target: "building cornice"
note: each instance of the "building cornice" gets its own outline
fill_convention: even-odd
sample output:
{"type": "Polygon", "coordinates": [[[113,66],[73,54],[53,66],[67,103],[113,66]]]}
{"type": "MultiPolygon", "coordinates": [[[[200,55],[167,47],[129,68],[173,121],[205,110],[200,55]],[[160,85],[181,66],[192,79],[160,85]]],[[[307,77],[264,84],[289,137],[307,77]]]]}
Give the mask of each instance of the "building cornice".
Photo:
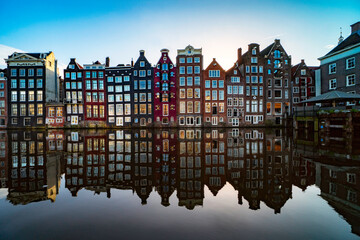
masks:
{"type": "Polygon", "coordinates": [[[319,57],[318,60],[321,61],[328,58],[332,57],[339,54],[350,50],[357,47],[360,47],[360,43],[357,43],[357,44],[350,46],[335,52],[328,55],[322,56],[324,57],[319,57]]]}

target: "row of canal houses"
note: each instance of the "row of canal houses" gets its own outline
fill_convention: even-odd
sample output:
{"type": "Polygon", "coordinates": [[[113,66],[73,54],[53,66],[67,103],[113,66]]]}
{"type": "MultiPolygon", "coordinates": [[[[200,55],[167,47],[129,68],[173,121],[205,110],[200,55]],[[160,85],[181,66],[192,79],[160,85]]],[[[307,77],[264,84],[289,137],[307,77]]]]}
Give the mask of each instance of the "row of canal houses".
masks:
{"type": "Polygon", "coordinates": [[[307,66],[304,62],[292,67],[290,58],[277,38],[273,43],[261,51],[259,44],[250,44],[244,54],[239,47],[236,62],[227,72],[215,59],[204,69],[202,49],[195,48],[190,45],[177,51],[176,64],[169,58],[169,50],[162,49],[159,61],[153,66],[145,57],[145,51],[141,50],[138,59],[130,64],[110,66],[110,58],[106,58],[105,65],[97,61],[90,64],[80,64],[72,57],[64,72],[64,80],[58,78],[57,62],[53,52],[45,53],[14,53],[6,59],[8,67],[1,76],[5,77],[5,99],[3,105],[0,92],[0,108],[4,106],[4,120],[0,123],[9,127],[42,127],[46,125],[50,127],[152,127],[176,127],[217,127],[272,124],[285,125],[287,117],[291,115],[293,106],[303,100],[315,95],[313,69],[307,66]]]}

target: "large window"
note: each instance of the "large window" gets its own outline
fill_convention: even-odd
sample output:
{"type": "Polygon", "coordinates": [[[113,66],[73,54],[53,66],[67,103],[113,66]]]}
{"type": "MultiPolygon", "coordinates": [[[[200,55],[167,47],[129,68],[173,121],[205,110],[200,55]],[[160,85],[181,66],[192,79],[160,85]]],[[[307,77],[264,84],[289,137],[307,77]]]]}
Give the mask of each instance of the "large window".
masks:
{"type": "Polygon", "coordinates": [[[275,90],[274,93],[274,97],[277,98],[282,98],[282,90],[275,90]]]}
{"type": "Polygon", "coordinates": [[[282,103],[276,103],[274,104],[275,108],[274,106],[275,114],[280,115],[278,114],[282,114],[282,103]]]}
{"type": "Polygon", "coordinates": [[[333,74],[336,73],[336,63],[333,63],[329,65],[329,74],[333,74]]]}
{"type": "Polygon", "coordinates": [[[11,82],[11,88],[17,88],[17,80],[16,79],[12,79],[11,82]]]}
{"type": "Polygon", "coordinates": [[[333,79],[329,80],[329,90],[336,89],[337,86],[336,79],[333,79]]]}
{"type": "Polygon", "coordinates": [[[185,102],[182,102],[181,100],[180,105],[180,113],[185,113],[185,102]]]}
{"type": "Polygon", "coordinates": [[[179,70],[180,74],[185,74],[185,67],[180,67],[179,70]]]}
{"type": "Polygon", "coordinates": [[[353,75],[347,75],[346,78],[346,85],[349,86],[354,86],[355,84],[355,74],[351,74],[353,75]]]}
{"type": "Polygon", "coordinates": [[[220,70],[209,70],[209,77],[220,77],[220,70]]]}
{"type": "Polygon", "coordinates": [[[180,80],[179,85],[181,86],[185,86],[185,77],[180,77],[180,80]]]}
{"type": "Polygon", "coordinates": [[[351,57],[353,58],[346,59],[346,69],[350,69],[355,68],[355,57],[351,57]]]}
{"type": "Polygon", "coordinates": [[[193,67],[191,66],[187,66],[187,74],[192,74],[193,72],[193,67]]]}
{"type": "Polygon", "coordinates": [[[211,94],[209,90],[205,91],[205,100],[211,100],[211,94]]]}
{"type": "Polygon", "coordinates": [[[280,58],[281,56],[281,52],[279,50],[275,50],[274,53],[274,58],[280,58]]]}
{"type": "Polygon", "coordinates": [[[147,89],[146,88],[146,80],[140,80],[139,82],[139,86],[141,90],[147,89]]]}
{"type": "Polygon", "coordinates": [[[185,98],[186,94],[185,93],[185,89],[180,89],[180,98],[185,98]]]}
{"type": "Polygon", "coordinates": [[[168,83],[163,83],[162,86],[162,91],[169,91],[168,83]]]}

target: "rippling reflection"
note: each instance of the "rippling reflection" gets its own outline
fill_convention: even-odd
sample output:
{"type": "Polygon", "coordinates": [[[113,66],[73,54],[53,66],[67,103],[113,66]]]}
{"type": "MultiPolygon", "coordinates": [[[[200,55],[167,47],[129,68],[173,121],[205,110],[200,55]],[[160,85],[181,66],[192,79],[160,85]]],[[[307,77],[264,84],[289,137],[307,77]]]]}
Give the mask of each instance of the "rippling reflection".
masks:
{"type": "Polygon", "coordinates": [[[7,189],[7,199],[11,204],[16,205],[49,200],[54,203],[59,192],[61,175],[65,178],[66,189],[75,198],[79,191],[91,191],[95,194],[106,193],[110,199],[112,190],[117,189],[123,190],[130,189],[139,196],[139,204],[146,204],[150,194],[154,191],[161,196],[160,204],[166,207],[170,205],[169,197],[176,194],[179,207],[184,207],[190,210],[203,205],[205,185],[215,197],[227,182],[231,184],[238,195],[238,203],[248,205],[251,210],[260,210],[261,202],[265,204],[277,214],[292,196],[292,186],[297,186],[304,191],[308,186],[316,184],[321,190],[321,197],[351,224],[353,233],[360,234],[360,209],[359,200],[360,181],[359,146],[352,136],[343,136],[339,133],[315,134],[311,132],[303,131],[293,134],[281,129],[188,129],[138,130],[112,130],[74,131],[70,130],[32,131],[0,131],[0,154],[1,188],[7,189]]]}

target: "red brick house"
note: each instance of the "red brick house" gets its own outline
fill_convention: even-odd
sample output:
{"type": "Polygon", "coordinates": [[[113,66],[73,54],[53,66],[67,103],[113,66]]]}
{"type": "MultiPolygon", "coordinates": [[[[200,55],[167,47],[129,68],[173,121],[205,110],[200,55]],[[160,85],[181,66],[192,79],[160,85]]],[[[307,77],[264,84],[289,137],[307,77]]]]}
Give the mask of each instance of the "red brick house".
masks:
{"type": "Polygon", "coordinates": [[[154,107],[155,105],[154,114],[154,122],[156,126],[176,126],[176,69],[170,58],[168,54],[169,50],[167,49],[161,49],[161,56],[154,70],[154,98],[154,107]]]}
{"type": "Polygon", "coordinates": [[[298,104],[301,102],[308,99],[316,96],[315,89],[315,70],[320,68],[318,67],[311,67],[307,66],[304,60],[302,59],[300,63],[292,67],[291,71],[292,75],[292,81],[293,85],[292,94],[292,102],[294,107],[296,106],[300,106],[303,104],[298,104]]]}
{"type": "Polygon", "coordinates": [[[227,122],[225,91],[226,89],[225,75],[225,71],[218,63],[215,58],[210,64],[203,72],[203,81],[205,81],[205,85],[202,89],[203,93],[202,94],[204,99],[203,104],[203,111],[204,126],[225,126],[227,122]]]}

